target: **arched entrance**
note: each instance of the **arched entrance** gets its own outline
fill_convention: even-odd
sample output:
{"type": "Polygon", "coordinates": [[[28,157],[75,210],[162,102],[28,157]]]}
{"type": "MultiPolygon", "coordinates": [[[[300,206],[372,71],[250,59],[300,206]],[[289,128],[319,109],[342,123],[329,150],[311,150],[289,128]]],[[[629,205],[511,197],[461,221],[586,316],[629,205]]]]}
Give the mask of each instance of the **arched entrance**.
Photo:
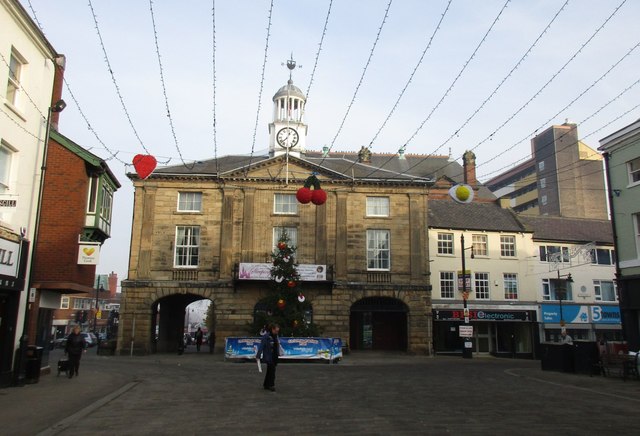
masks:
{"type": "Polygon", "coordinates": [[[389,297],[368,297],[360,300],[352,305],[350,313],[350,348],[356,350],[388,350],[407,351],[407,317],[408,309],[405,303],[397,299],[389,297]]]}
{"type": "Polygon", "coordinates": [[[152,306],[151,323],[151,330],[152,352],[163,353],[176,353],[181,343],[185,352],[196,352],[195,342],[190,339],[195,337],[195,333],[200,326],[206,334],[203,351],[209,352],[208,335],[215,337],[215,331],[210,331],[203,325],[206,317],[206,310],[203,305],[191,304],[200,301],[211,301],[201,296],[193,294],[175,294],[158,299],[152,306]]]}

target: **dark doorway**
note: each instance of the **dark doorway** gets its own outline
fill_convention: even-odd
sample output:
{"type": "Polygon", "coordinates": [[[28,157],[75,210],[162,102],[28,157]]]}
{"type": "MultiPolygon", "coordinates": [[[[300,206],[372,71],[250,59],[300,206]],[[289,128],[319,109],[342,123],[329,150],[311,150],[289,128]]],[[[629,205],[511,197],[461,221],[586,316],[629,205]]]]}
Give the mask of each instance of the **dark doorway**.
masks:
{"type": "Polygon", "coordinates": [[[407,307],[402,301],[388,297],[372,297],[360,300],[352,306],[350,318],[350,348],[356,350],[384,350],[407,351],[407,307]]]}

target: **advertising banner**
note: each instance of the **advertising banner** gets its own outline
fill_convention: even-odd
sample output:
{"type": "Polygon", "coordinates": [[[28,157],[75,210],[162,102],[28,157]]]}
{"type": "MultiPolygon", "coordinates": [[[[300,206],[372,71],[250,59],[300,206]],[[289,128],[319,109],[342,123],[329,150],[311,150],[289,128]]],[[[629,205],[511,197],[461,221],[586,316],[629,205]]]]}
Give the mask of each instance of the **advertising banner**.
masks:
{"type": "MultiPolygon", "coordinates": [[[[508,311],[490,310],[468,309],[469,314],[468,315],[471,321],[524,321],[526,322],[534,320],[532,316],[530,316],[530,311],[508,311]]],[[[461,308],[460,310],[434,310],[435,320],[440,321],[452,321],[463,320],[465,316],[464,312],[461,308]]]]}
{"type": "MultiPolygon", "coordinates": [[[[306,338],[280,338],[281,352],[280,359],[315,359],[332,360],[338,358],[342,358],[342,343],[340,338],[322,338],[318,337],[306,338]]],[[[255,359],[256,353],[261,340],[259,337],[227,337],[225,340],[225,359],[255,359]]]]}
{"type": "MultiPolygon", "coordinates": [[[[271,280],[271,268],[274,266],[270,263],[240,263],[238,278],[240,280],[271,280]]],[[[308,264],[297,264],[296,269],[302,281],[326,281],[326,265],[308,264]]]]}
{"type": "Polygon", "coordinates": [[[621,324],[621,318],[619,306],[606,306],[602,305],[600,306],[591,306],[591,319],[593,323],[598,324],[621,324]]]}
{"type": "MultiPolygon", "coordinates": [[[[566,323],[581,324],[585,324],[589,323],[589,306],[562,304],[562,318],[566,323]]],[[[543,323],[560,323],[561,319],[560,312],[560,308],[559,304],[543,304],[541,307],[541,319],[543,323]]]]}

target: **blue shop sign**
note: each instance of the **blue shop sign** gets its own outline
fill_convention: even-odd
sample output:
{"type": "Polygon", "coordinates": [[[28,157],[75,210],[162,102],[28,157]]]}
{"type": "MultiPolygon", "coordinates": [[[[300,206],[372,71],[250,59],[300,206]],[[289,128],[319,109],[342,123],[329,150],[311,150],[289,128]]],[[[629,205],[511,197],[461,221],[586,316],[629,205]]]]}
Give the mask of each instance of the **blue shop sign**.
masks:
{"type": "Polygon", "coordinates": [[[594,324],[617,324],[621,323],[621,318],[619,306],[591,306],[591,319],[594,324]]]}
{"type": "MultiPolygon", "coordinates": [[[[582,305],[562,304],[562,317],[566,323],[577,324],[585,324],[589,323],[600,324],[619,324],[621,321],[619,306],[597,305],[592,306],[586,305],[582,305]]],[[[543,304],[541,307],[541,317],[543,323],[560,323],[560,304],[543,304]]]]}

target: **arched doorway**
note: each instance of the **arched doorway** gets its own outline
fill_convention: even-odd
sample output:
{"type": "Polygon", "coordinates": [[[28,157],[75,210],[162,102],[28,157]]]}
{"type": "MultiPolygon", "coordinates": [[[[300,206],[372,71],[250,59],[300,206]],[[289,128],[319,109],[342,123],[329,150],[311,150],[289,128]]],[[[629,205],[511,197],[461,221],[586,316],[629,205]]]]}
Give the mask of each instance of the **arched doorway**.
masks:
{"type": "Polygon", "coordinates": [[[386,350],[407,351],[407,318],[408,308],[402,301],[389,297],[369,297],[360,300],[352,305],[350,315],[350,348],[356,350],[386,350]]]}
{"type": "Polygon", "coordinates": [[[213,304],[210,300],[194,294],[175,294],[158,299],[152,306],[151,337],[152,344],[151,348],[152,352],[165,353],[177,352],[181,343],[185,353],[197,352],[195,341],[195,334],[198,328],[202,329],[205,335],[201,351],[209,352],[209,336],[215,338],[215,332],[213,328],[208,328],[205,322],[209,304],[213,304]]]}

